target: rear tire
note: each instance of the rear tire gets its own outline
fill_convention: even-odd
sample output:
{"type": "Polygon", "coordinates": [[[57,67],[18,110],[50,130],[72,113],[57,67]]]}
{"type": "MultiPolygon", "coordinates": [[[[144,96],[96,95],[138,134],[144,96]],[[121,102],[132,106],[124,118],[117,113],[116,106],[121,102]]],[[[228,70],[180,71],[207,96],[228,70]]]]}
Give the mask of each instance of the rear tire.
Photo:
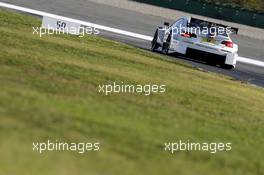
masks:
{"type": "Polygon", "coordinates": [[[224,64],[223,63],[222,68],[229,70],[231,70],[235,68],[233,65],[224,64]]]}

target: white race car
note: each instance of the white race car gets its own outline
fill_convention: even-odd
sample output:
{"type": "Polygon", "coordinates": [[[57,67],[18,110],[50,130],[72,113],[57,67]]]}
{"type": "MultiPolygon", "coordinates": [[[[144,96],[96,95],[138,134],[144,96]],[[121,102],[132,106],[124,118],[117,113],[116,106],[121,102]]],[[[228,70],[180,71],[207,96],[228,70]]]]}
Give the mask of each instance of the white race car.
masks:
{"type": "Polygon", "coordinates": [[[237,34],[239,29],[230,27],[202,20],[190,17],[182,17],[171,25],[165,22],[163,27],[158,27],[151,43],[151,49],[154,51],[161,51],[166,54],[171,53],[176,53],[186,55],[191,55],[197,57],[204,57],[207,62],[216,64],[220,65],[224,68],[229,69],[235,68],[238,55],[238,45],[233,42],[230,37],[231,34],[237,34]]]}

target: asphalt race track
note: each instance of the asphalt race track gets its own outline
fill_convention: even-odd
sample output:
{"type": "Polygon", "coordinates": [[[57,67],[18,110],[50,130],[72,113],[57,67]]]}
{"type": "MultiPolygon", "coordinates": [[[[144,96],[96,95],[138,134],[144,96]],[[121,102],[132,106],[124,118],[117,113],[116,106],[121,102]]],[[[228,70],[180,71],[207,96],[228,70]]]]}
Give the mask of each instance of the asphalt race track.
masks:
{"type": "MultiPolygon", "coordinates": [[[[144,14],[140,14],[136,12],[108,6],[83,0],[8,0],[1,0],[4,2],[29,8],[72,18],[86,21],[106,26],[125,30],[141,34],[152,36],[154,31],[157,26],[163,24],[164,21],[172,22],[166,19],[144,14]]],[[[232,70],[232,71],[204,64],[187,58],[182,57],[180,58],[172,58],[182,60],[207,71],[218,72],[232,77],[241,81],[249,82],[256,85],[264,87],[264,68],[242,63],[238,63],[236,69],[232,70]]],[[[239,55],[244,57],[264,61],[264,41],[254,39],[244,36],[237,35],[233,39],[239,46],[239,55]]],[[[102,31],[100,34],[107,38],[113,39],[145,49],[149,49],[150,43],[142,40],[102,31]]]]}

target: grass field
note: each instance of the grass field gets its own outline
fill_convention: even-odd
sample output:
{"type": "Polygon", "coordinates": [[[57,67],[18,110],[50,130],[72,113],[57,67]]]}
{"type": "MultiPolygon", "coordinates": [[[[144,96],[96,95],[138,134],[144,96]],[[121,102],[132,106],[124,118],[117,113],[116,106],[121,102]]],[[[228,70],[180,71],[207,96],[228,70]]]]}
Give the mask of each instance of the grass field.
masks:
{"type": "Polygon", "coordinates": [[[88,36],[81,38],[74,36],[45,36],[41,38],[32,34],[32,27],[40,26],[40,21],[33,17],[0,10],[0,175],[82,175],[170,175],[174,174],[185,175],[264,175],[264,90],[259,88],[238,82],[222,75],[200,71],[192,67],[160,55],[115,42],[107,40],[97,36],[88,36]],[[109,81],[122,82],[132,84],[165,84],[167,88],[166,93],[147,96],[140,94],[113,94],[108,96],[98,93],[98,85],[109,81]],[[71,142],[92,142],[99,141],[101,145],[101,151],[81,154],[74,152],[46,152],[42,154],[32,151],[32,142],[44,142],[48,140],[71,142]],[[173,154],[164,151],[164,142],[176,142],[180,140],[189,140],[193,142],[232,142],[232,150],[228,152],[221,152],[214,154],[207,152],[177,152],[173,154]]]}
{"type": "Polygon", "coordinates": [[[215,5],[226,6],[238,8],[250,10],[255,11],[264,12],[264,1],[262,0],[198,0],[198,1],[210,3],[215,5]]]}

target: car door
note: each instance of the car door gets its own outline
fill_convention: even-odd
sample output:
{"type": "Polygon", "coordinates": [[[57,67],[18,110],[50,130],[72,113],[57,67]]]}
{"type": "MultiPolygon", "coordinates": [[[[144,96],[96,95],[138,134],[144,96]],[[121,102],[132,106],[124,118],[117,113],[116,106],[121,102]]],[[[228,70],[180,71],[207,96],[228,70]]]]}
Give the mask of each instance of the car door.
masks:
{"type": "Polygon", "coordinates": [[[172,35],[174,39],[179,40],[179,38],[181,34],[182,31],[181,31],[185,26],[185,20],[186,19],[182,18],[178,20],[171,26],[170,32],[171,30],[172,34],[172,35]]]}
{"type": "Polygon", "coordinates": [[[163,43],[164,43],[171,38],[167,38],[173,36],[173,38],[177,40],[181,35],[181,33],[184,28],[185,27],[186,27],[187,20],[183,18],[178,19],[176,22],[175,22],[167,29],[166,29],[163,39],[163,43]]]}

